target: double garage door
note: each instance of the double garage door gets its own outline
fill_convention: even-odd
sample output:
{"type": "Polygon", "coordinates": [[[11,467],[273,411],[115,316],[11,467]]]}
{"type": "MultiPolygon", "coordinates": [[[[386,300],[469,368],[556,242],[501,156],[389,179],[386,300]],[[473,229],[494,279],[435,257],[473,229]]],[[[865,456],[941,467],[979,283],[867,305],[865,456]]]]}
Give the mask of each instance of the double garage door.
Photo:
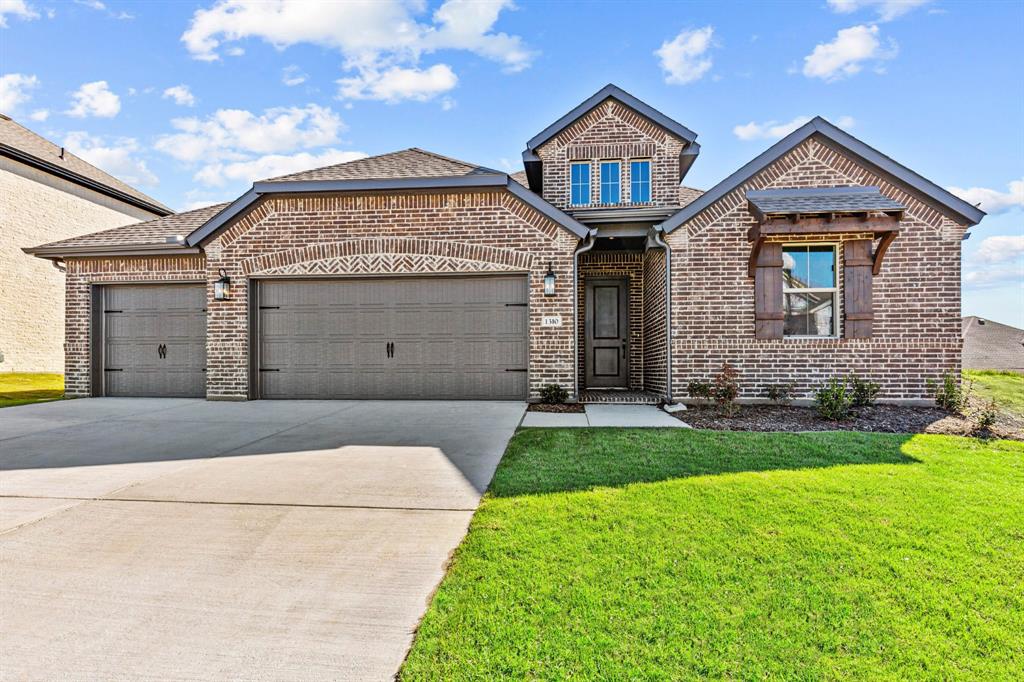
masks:
{"type": "MultiPolygon", "coordinates": [[[[331,280],[265,280],[256,285],[253,327],[256,393],[263,399],[525,399],[527,391],[527,282],[525,276],[482,276],[331,280]]],[[[103,377],[103,396],[205,396],[206,333],[205,292],[204,285],[126,285],[103,287],[99,298],[102,306],[102,356],[96,364],[103,377]]]]}

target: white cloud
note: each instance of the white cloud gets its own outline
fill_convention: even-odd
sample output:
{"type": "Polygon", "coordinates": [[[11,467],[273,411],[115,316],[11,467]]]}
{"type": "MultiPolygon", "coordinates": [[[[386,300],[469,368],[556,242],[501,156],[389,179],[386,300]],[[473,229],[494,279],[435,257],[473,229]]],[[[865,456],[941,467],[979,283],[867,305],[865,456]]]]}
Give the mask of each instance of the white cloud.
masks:
{"type": "Polygon", "coordinates": [[[260,116],[246,110],[222,109],[203,119],[194,117],[174,119],[171,124],[179,132],[159,137],[154,147],[184,162],[234,160],[245,160],[248,154],[269,154],[301,149],[308,149],[336,143],[339,133],[346,128],[340,117],[329,108],[309,103],[306,107],[284,107],[268,109],[260,116]]]}
{"type": "MultiPolygon", "coordinates": [[[[502,64],[506,71],[519,71],[529,66],[536,54],[523,45],[521,38],[492,30],[502,11],[513,7],[511,0],[446,0],[427,21],[421,18],[426,3],[406,0],[352,0],[348,2],[321,3],[305,0],[290,2],[283,0],[219,0],[209,8],[197,10],[181,39],[195,59],[216,60],[227,43],[253,38],[262,39],[280,50],[303,42],[336,50],[342,55],[350,87],[362,97],[379,90],[391,98],[403,90],[374,86],[387,73],[392,80],[400,74],[438,74],[437,66],[452,71],[447,65],[420,67],[421,56],[441,50],[464,50],[502,64]]],[[[413,99],[423,99],[423,88],[411,88],[413,99]]]]}
{"type": "Polygon", "coordinates": [[[1024,260],[1017,263],[1012,263],[995,267],[965,271],[963,275],[963,284],[969,288],[980,289],[993,288],[1015,283],[1024,290],[1024,260]]]}
{"type": "Polygon", "coordinates": [[[4,28],[8,27],[7,19],[8,15],[17,17],[22,20],[29,20],[38,19],[40,15],[29,5],[23,0],[0,0],[0,28],[4,28]]]}
{"type": "Polygon", "coordinates": [[[847,14],[863,9],[870,8],[876,10],[879,21],[890,21],[906,14],[920,6],[927,4],[931,0],[828,0],[829,5],[836,13],[847,14]]]}
{"type": "Polygon", "coordinates": [[[665,74],[665,82],[672,84],[686,84],[700,79],[712,66],[712,59],[704,54],[712,47],[713,27],[707,26],[693,30],[683,30],[673,40],[664,42],[655,53],[659,58],[661,67],[665,74]]]}
{"type": "Polygon", "coordinates": [[[290,87],[299,85],[305,82],[308,78],[307,74],[303,73],[299,67],[295,65],[289,65],[282,70],[282,83],[285,85],[290,87]]]}
{"type": "Polygon", "coordinates": [[[90,116],[109,118],[116,116],[120,109],[120,100],[119,96],[110,91],[108,83],[103,80],[84,84],[72,94],[72,107],[66,112],[69,116],[82,118],[90,116]]]}
{"type": "Polygon", "coordinates": [[[986,263],[999,263],[1024,257],[1024,234],[1008,236],[993,236],[985,238],[974,255],[974,260],[986,263]]]}
{"type": "Polygon", "coordinates": [[[182,84],[177,86],[169,87],[163,91],[162,98],[167,99],[173,99],[176,104],[183,106],[194,106],[196,101],[194,96],[187,85],[182,84]]]}
{"type": "MultiPolygon", "coordinates": [[[[734,126],[733,131],[737,138],[744,141],[764,139],[769,140],[777,140],[792,132],[812,119],[812,117],[800,115],[787,122],[780,122],[773,120],[759,123],[752,121],[746,124],[734,126]]],[[[854,127],[855,121],[851,116],[841,116],[836,123],[838,127],[846,129],[854,127]]]]}
{"type": "Polygon", "coordinates": [[[407,100],[425,101],[454,88],[458,80],[456,74],[446,64],[438,64],[425,69],[393,67],[383,72],[372,69],[365,69],[356,77],[338,79],[339,97],[347,99],[366,99],[381,100],[391,103],[407,100]]]}
{"type": "Polygon", "coordinates": [[[991,215],[1005,212],[1015,208],[1024,208],[1024,178],[1008,182],[1008,192],[979,187],[963,188],[952,186],[946,188],[952,193],[962,198],[973,205],[980,205],[980,209],[991,215]]]}
{"type": "Polygon", "coordinates": [[[136,156],[140,151],[140,147],[134,138],[116,138],[109,141],[82,131],[76,131],[68,134],[65,139],[64,146],[77,155],[128,184],[153,186],[157,184],[158,178],[148,168],[145,161],[136,156]]]}
{"type": "Polygon", "coordinates": [[[833,81],[856,74],[862,70],[864,62],[869,61],[879,62],[894,58],[897,52],[897,46],[891,39],[884,48],[879,38],[879,28],[873,25],[860,25],[840,30],[831,42],[818,44],[811,53],[804,58],[803,74],[808,77],[833,81]]]}
{"type": "Polygon", "coordinates": [[[77,4],[84,6],[94,10],[101,11],[106,10],[106,5],[98,0],[74,0],[76,5],[77,4]]]}
{"type": "Polygon", "coordinates": [[[257,180],[266,179],[305,170],[347,162],[366,157],[364,152],[346,151],[330,148],[317,154],[302,152],[289,155],[271,154],[248,160],[224,163],[216,163],[205,166],[195,174],[194,179],[208,186],[220,187],[230,182],[243,182],[247,184],[257,180]]]}
{"type": "Polygon", "coordinates": [[[45,121],[49,118],[50,112],[46,109],[37,109],[30,114],[29,118],[34,121],[45,121]]]}
{"type": "Polygon", "coordinates": [[[11,73],[0,76],[0,112],[12,114],[16,112],[21,105],[30,101],[32,96],[29,91],[39,87],[39,80],[36,76],[17,73],[11,73]]]}

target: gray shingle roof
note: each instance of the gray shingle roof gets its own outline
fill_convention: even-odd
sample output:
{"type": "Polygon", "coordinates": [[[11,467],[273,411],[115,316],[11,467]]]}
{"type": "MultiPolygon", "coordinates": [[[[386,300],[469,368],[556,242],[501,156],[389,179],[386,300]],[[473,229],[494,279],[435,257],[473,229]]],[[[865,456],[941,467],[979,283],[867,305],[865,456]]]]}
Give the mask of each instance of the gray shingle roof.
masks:
{"type": "Polygon", "coordinates": [[[963,340],[962,363],[964,369],[986,369],[1024,372],[1024,330],[973,316],[969,316],[962,319],[963,340]]]}
{"type": "Polygon", "coordinates": [[[500,171],[490,169],[416,148],[374,156],[321,168],[304,171],[269,179],[263,182],[346,180],[444,177],[459,177],[473,175],[503,175],[500,171]]]}
{"type": "Polygon", "coordinates": [[[762,216],[826,213],[861,212],[868,211],[905,211],[905,206],[881,194],[879,187],[839,187],[837,188],[811,188],[807,189],[785,188],[746,192],[746,197],[751,208],[762,216]]]}
{"type": "Polygon", "coordinates": [[[8,117],[0,113],[0,153],[17,158],[23,156],[35,161],[45,166],[44,170],[64,177],[72,181],[77,177],[83,181],[78,184],[92,183],[99,192],[107,189],[107,193],[124,195],[134,204],[158,214],[167,214],[174,213],[171,209],[149,196],[99,169],[65,149],[61,156],[62,148],[19,124],[8,117]]]}
{"type": "Polygon", "coordinates": [[[681,185],[679,188],[679,206],[683,207],[695,200],[704,194],[704,190],[702,190],[681,185]]]}
{"type": "Polygon", "coordinates": [[[30,253],[58,253],[62,250],[84,247],[141,246],[165,245],[167,237],[186,236],[203,224],[226,207],[227,202],[152,220],[131,224],[33,247],[30,253]]]}

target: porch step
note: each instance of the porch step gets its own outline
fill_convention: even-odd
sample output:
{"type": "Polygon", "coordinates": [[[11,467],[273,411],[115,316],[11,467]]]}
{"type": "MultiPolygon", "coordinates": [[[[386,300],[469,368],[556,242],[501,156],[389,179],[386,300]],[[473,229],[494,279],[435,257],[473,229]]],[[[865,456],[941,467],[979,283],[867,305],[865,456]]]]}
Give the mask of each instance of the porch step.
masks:
{"type": "Polygon", "coordinates": [[[643,391],[585,389],[580,392],[580,402],[585,403],[618,404],[643,404],[656,405],[660,403],[661,399],[659,395],[643,391]]]}

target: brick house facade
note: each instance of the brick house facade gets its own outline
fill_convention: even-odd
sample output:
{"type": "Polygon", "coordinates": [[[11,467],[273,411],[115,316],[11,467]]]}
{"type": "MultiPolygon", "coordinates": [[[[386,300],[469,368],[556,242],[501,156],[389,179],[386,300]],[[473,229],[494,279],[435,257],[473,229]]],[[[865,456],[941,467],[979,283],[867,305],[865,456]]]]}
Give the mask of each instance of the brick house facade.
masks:
{"type": "MultiPolygon", "coordinates": [[[[880,382],[884,400],[911,401],[926,398],[926,381],[960,366],[960,239],[984,214],[832,126],[815,118],[705,193],[681,185],[699,150],[694,133],[618,88],[607,86],[529,141],[523,155],[525,172],[514,176],[414,149],[263,181],[235,202],[30,249],[34,254],[67,264],[67,383],[69,395],[105,395],[105,372],[139,373],[138,394],[174,394],[185,383],[159,383],[160,373],[203,373],[197,385],[208,399],[260,399],[265,381],[285,382],[294,365],[279,358],[302,357],[320,398],[352,396],[342,384],[381,380],[401,397],[508,397],[536,399],[545,385],[558,384],[574,396],[643,394],[655,400],[685,399],[687,382],[708,379],[727,361],[739,367],[743,400],[760,400],[772,384],[792,383],[802,398],[828,378],[854,373],[880,382]],[[205,327],[161,343],[160,306],[104,310],[107,287],[163,283],[202,285],[205,327]],[[164,359],[191,344],[192,356],[173,366],[164,359]],[[124,343],[138,350],[139,359],[113,360],[124,343]],[[290,286],[296,299],[267,298],[290,286]]],[[[171,301],[165,315],[182,314],[171,301]]]]}

